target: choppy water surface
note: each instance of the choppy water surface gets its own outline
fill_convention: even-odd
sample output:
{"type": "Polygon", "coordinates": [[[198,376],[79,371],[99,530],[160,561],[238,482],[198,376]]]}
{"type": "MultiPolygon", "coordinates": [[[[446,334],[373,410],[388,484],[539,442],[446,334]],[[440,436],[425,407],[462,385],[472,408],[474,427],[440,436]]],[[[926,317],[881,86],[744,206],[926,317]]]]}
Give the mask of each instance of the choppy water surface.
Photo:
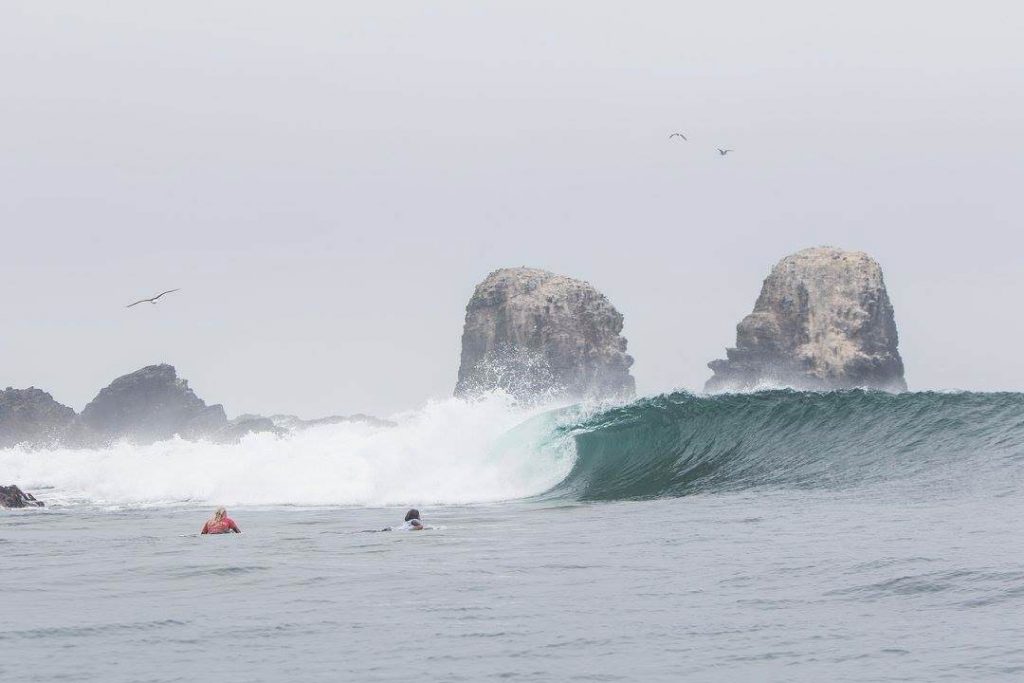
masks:
{"type": "Polygon", "coordinates": [[[193,537],[207,510],[85,511],[81,509],[8,514],[0,519],[0,585],[4,607],[0,628],[0,677],[11,681],[71,681],[490,680],[702,680],[1009,680],[1024,674],[1024,551],[1020,548],[1020,498],[902,502],[877,495],[798,493],[700,495],[669,500],[562,505],[532,504],[427,509],[428,521],[444,528],[420,533],[359,533],[400,519],[398,509],[233,509],[245,534],[227,537],[193,537]]]}
{"type": "Polygon", "coordinates": [[[0,450],[0,481],[15,481],[50,504],[46,510],[0,511],[0,680],[133,682],[212,681],[676,681],[907,681],[1024,680],[1024,495],[1024,394],[908,394],[768,392],[707,398],[675,393],[608,410],[521,410],[498,401],[435,403],[388,431],[344,424],[283,438],[256,435],[233,447],[172,441],[139,449],[122,444],[101,451],[0,450]],[[215,503],[226,503],[245,533],[220,538],[195,535],[215,503]],[[365,533],[402,520],[401,501],[416,502],[435,529],[424,532],[365,533]]]}

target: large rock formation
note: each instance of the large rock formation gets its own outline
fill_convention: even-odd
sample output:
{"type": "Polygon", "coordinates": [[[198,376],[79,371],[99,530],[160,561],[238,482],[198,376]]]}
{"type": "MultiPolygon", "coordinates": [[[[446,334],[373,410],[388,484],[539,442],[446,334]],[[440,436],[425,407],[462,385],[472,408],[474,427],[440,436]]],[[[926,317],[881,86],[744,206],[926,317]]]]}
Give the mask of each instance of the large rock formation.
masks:
{"type": "Polygon", "coordinates": [[[0,393],[0,448],[21,444],[34,445],[54,444],[60,441],[75,418],[74,409],[56,402],[48,392],[32,387],[25,389],[16,389],[9,387],[0,393]]]}
{"type": "Polygon", "coordinates": [[[494,271],[477,287],[467,306],[456,395],[471,395],[497,388],[503,389],[520,398],[553,395],[587,398],[631,397],[636,384],[628,371],[634,360],[626,353],[627,340],[621,336],[623,317],[604,296],[588,283],[536,269],[514,268],[494,271]]]}
{"type": "Polygon", "coordinates": [[[0,485],[0,508],[44,507],[44,503],[35,499],[32,495],[24,492],[16,486],[12,485],[6,486],[0,485]]]}
{"type": "Polygon", "coordinates": [[[879,264],[865,253],[822,247],[802,250],[779,261],[765,281],[752,313],[738,323],[736,348],[727,349],[727,360],[713,360],[708,366],[715,372],[704,387],[708,392],[738,390],[764,387],[788,387],[807,390],[823,390],[861,387],[896,391],[905,390],[904,367],[897,348],[898,338],[893,309],[888,296],[879,264]]]}
{"type": "Polygon", "coordinates": [[[383,427],[396,423],[361,414],[304,420],[292,415],[243,415],[229,421],[221,404],[208,405],[190,389],[186,380],[178,378],[174,366],[164,364],[149,366],[116,379],[90,402],[79,416],[72,409],[57,402],[47,393],[37,388],[0,390],[0,449],[22,444],[32,446],[98,447],[119,439],[140,443],[149,443],[174,437],[232,443],[252,433],[268,433],[280,436],[316,425],[349,422],[358,422],[383,427]]]}
{"type": "Polygon", "coordinates": [[[118,378],[100,392],[82,411],[79,421],[85,432],[82,438],[104,441],[126,438],[138,442],[153,442],[179,435],[184,438],[197,438],[214,435],[227,427],[228,421],[222,405],[208,405],[190,389],[186,380],[178,378],[174,366],[165,364],[146,367],[118,378]]]}

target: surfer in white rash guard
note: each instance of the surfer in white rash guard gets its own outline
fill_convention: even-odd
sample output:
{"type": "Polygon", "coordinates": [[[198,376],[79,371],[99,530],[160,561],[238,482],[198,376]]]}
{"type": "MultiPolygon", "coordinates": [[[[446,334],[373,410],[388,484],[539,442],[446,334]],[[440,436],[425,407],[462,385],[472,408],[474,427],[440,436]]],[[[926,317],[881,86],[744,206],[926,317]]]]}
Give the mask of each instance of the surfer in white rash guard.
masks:
{"type": "Polygon", "coordinates": [[[386,527],[380,530],[385,532],[394,531],[419,531],[428,528],[420,521],[420,512],[416,509],[410,509],[406,514],[404,524],[398,527],[386,527]]]}
{"type": "MultiPolygon", "coordinates": [[[[419,511],[416,509],[410,509],[406,514],[404,524],[398,527],[386,527],[378,531],[386,532],[395,531],[419,531],[431,528],[424,525],[421,520],[419,511]]],[[[377,530],[367,530],[374,533],[377,530]]]]}
{"type": "Polygon", "coordinates": [[[416,509],[411,509],[406,513],[404,525],[400,528],[404,530],[410,530],[415,531],[424,530],[425,528],[420,519],[420,512],[416,509]]]}

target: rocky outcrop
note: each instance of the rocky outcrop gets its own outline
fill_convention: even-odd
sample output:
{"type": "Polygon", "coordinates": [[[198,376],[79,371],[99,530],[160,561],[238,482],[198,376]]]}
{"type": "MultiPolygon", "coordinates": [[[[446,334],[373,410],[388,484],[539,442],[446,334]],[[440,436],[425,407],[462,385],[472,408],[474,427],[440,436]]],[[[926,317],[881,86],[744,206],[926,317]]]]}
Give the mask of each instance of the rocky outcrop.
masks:
{"type": "Polygon", "coordinates": [[[73,409],[54,400],[50,394],[37,388],[20,389],[8,388],[0,392],[0,448],[23,444],[34,446],[53,444],[61,441],[76,416],[73,409]]]}
{"type": "Polygon", "coordinates": [[[223,405],[208,405],[193,392],[185,379],[179,378],[173,365],[160,364],[146,367],[116,379],[93,399],[78,416],[72,408],[59,404],[47,393],[36,388],[22,389],[8,388],[0,393],[0,449],[21,444],[32,446],[99,447],[121,438],[137,443],[150,443],[178,436],[185,439],[233,443],[251,433],[268,433],[281,436],[293,431],[323,424],[355,422],[379,426],[395,426],[393,422],[361,414],[304,420],[292,415],[243,415],[228,421],[223,405]]]}
{"type": "Polygon", "coordinates": [[[24,492],[14,485],[4,486],[0,485],[0,508],[44,507],[44,503],[35,499],[32,495],[24,492]]]}
{"type": "Polygon", "coordinates": [[[80,416],[79,440],[106,442],[123,438],[137,442],[153,442],[179,435],[184,438],[199,438],[215,435],[229,425],[222,405],[208,405],[190,389],[186,380],[178,378],[174,367],[166,364],[148,366],[118,378],[100,392],[83,410],[80,416]]]}
{"type": "Polygon", "coordinates": [[[822,247],[803,250],[785,258],[776,265],[765,281],[752,313],[738,323],[736,348],[727,349],[727,359],[708,363],[714,374],[704,388],[708,392],[780,387],[808,390],[823,390],[861,387],[894,391],[905,390],[904,367],[897,348],[898,338],[893,309],[888,296],[879,264],[865,253],[822,247]]]}
{"type": "Polygon", "coordinates": [[[635,384],[629,370],[634,360],[626,353],[627,340],[621,336],[623,317],[602,294],[588,283],[538,269],[513,268],[494,271],[477,287],[467,306],[462,343],[461,363],[455,392],[457,396],[473,395],[495,389],[503,389],[521,399],[552,395],[585,398],[628,397],[633,396],[635,384]]]}

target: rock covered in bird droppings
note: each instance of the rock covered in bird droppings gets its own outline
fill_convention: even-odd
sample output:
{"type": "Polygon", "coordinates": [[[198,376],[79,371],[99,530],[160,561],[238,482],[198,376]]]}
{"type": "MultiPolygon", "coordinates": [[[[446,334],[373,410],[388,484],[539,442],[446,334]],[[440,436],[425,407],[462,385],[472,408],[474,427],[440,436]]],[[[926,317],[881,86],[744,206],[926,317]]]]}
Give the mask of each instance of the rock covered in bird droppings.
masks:
{"type": "Polygon", "coordinates": [[[862,388],[901,391],[906,389],[903,363],[898,350],[898,336],[894,315],[879,264],[866,253],[827,247],[805,249],[787,257],[776,265],[765,281],[752,313],[738,323],[736,348],[727,349],[727,358],[708,363],[714,374],[704,388],[710,392],[782,387],[804,390],[862,388]]]}
{"type": "Polygon", "coordinates": [[[626,353],[627,341],[621,334],[624,319],[605,296],[588,283],[542,270],[524,267],[496,270],[477,286],[467,306],[462,343],[461,361],[455,393],[459,396],[468,396],[502,388],[520,399],[548,396],[567,396],[577,398],[613,398],[632,397],[635,384],[629,370],[634,360],[626,353]]]}

